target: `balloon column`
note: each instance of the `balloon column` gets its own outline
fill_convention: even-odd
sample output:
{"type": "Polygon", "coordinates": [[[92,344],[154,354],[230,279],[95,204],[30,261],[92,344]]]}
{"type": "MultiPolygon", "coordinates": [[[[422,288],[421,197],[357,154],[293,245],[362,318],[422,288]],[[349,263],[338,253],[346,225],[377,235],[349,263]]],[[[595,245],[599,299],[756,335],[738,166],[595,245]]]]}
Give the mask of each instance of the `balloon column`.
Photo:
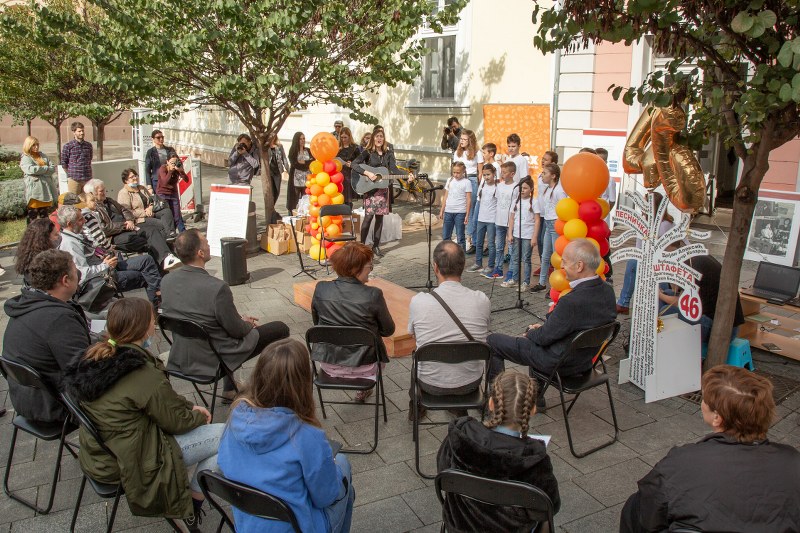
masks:
{"type": "MultiPolygon", "coordinates": [[[[575,155],[566,161],[562,169],[560,183],[569,197],[559,201],[555,208],[558,218],[554,227],[558,235],[551,261],[554,269],[549,278],[551,288],[550,295],[554,306],[559,298],[571,291],[561,259],[567,244],[573,240],[586,238],[597,247],[601,256],[605,256],[609,250],[610,229],[604,220],[609,211],[609,204],[599,196],[606,190],[609,178],[609,171],[604,161],[598,155],[583,152],[575,155]]],[[[609,267],[603,260],[596,272],[604,279],[609,267]]]]}
{"type": "Polygon", "coordinates": [[[332,134],[325,132],[315,134],[311,141],[310,150],[315,160],[309,166],[310,173],[307,178],[305,193],[310,196],[309,209],[309,222],[305,229],[312,237],[312,245],[309,250],[310,257],[315,260],[323,260],[342,246],[332,242],[326,242],[323,249],[321,244],[323,234],[328,238],[339,236],[342,231],[342,216],[319,216],[321,207],[328,205],[344,204],[343,188],[344,184],[344,177],[341,172],[342,166],[340,161],[335,159],[339,149],[338,142],[332,134]]]}

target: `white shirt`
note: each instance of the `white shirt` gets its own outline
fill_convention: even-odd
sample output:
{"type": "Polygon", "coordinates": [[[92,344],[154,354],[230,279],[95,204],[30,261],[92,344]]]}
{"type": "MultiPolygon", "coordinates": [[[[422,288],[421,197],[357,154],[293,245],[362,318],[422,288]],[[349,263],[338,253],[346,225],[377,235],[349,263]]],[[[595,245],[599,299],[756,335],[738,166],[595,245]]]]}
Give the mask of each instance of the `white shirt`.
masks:
{"type": "Polygon", "coordinates": [[[545,185],[544,189],[541,191],[537,199],[539,203],[539,211],[545,220],[556,220],[557,216],[555,208],[556,204],[561,200],[568,197],[563,189],[560,182],[554,186],[550,185],[545,185]]]}
{"type": "Polygon", "coordinates": [[[478,164],[484,162],[483,154],[481,150],[477,150],[475,158],[471,160],[467,158],[468,156],[468,151],[465,149],[461,157],[457,156],[457,151],[453,153],[453,162],[461,162],[465,164],[466,168],[467,175],[478,175],[478,164]]]}
{"type": "Polygon", "coordinates": [[[465,177],[457,180],[451,177],[447,182],[445,186],[447,193],[445,208],[445,213],[466,213],[467,209],[466,193],[472,193],[472,185],[469,179],[465,177]]]}
{"type": "Polygon", "coordinates": [[[597,275],[596,275],[584,278],[580,278],[569,282],[570,288],[573,289],[579,285],[579,284],[592,280],[597,279],[600,277],[597,275]]]}
{"type": "Polygon", "coordinates": [[[512,157],[507,158],[507,162],[509,161],[514,162],[516,166],[516,170],[514,178],[514,184],[519,183],[519,181],[528,175],[529,170],[528,159],[520,154],[512,158],[512,157]]]}
{"type": "MultiPolygon", "coordinates": [[[[537,203],[534,199],[532,203],[530,198],[527,199],[523,198],[521,207],[521,222],[522,230],[521,234],[523,239],[532,239],[535,226],[535,219],[538,212],[537,203]]],[[[520,214],[518,210],[519,204],[515,203],[512,207],[512,213],[514,213],[513,229],[512,230],[513,237],[520,238],[520,222],[518,218],[520,214]]]]}
{"type": "Polygon", "coordinates": [[[496,185],[486,185],[483,181],[479,187],[479,195],[478,201],[479,203],[478,222],[495,224],[495,222],[497,207],[497,189],[496,185]]]}
{"type": "Polygon", "coordinates": [[[496,191],[497,201],[495,223],[498,226],[507,227],[508,223],[509,214],[512,204],[516,200],[517,190],[514,184],[506,184],[503,182],[499,182],[496,187],[496,191]]]}
{"type": "MultiPolygon", "coordinates": [[[[426,293],[419,293],[412,298],[409,309],[408,333],[415,335],[417,347],[433,342],[460,342],[468,340],[453,320],[434,297],[426,293]]],[[[470,289],[455,281],[445,281],[434,290],[446,302],[475,340],[485,342],[489,333],[490,317],[490,301],[483,292],[470,289]]],[[[471,361],[454,365],[431,362],[419,364],[419,376],[422,381],[429,385],[445,388],[453,388],[469,384],[479,379],[483,373],[484,365],[483,361],[471,361]]]]}

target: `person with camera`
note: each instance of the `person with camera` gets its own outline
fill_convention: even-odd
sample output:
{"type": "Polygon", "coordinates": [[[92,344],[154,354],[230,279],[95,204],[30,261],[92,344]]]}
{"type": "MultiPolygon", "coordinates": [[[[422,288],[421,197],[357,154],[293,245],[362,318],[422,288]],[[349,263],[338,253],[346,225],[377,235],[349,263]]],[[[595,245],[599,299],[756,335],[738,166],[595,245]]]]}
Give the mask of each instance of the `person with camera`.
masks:
{"type": "Polygon", "coordinates": [[[443,127],[443,134],[441,144],[441,149],[455,152],[458,147],[462,129],[457,117],[450,117],[447,121],[447,127],[443,127]]]}
{"type": "Polygon", "coordinates": [[[250,185],[252,178],[260,173],[260,152],[257,146],[255,146],[250,136],[246,134],[241,134],[237,139],[237,143],[230,152],[229,159],[229,168],[228,175],[230,184],[239,185],[250,185]]]}
{"type": "Polygon", "coordinates": [[[157,195],[167,203],[172,213],[174,223],[179,233],[185,231],[185,224],[181,214],[180,203],[180,199],[179,182],[183,180],[188,181],[188,177],[184,171],[182,162],[180,158],[175,152],[169,154],[167,162],[159,168],[157,184],[157,195]]]}

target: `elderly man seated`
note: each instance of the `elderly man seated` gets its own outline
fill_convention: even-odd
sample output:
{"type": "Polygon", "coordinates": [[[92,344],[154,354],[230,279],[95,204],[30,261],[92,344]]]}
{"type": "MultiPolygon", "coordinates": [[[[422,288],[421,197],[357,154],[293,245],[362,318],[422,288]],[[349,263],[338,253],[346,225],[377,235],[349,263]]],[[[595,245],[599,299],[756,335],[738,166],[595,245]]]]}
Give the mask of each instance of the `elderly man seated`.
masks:
{"type": "MultiPolygon", "coordinates": [[[[528,366],[542,374],[550,374],[556,367],[576,333],[613,322],[616,317],[615,293],[612,287],[601,279],[595,272],[600,265],[601,257],[596,247],[587,239],[578,239],[568,244],[562,257],[562,265],[572,290],[559,299],[558,303],[543,324],[531,324],[525,334],[517,337],[500,334],[489,334],[487,341],[492,351],[489,373],[490,382],[503,370],[505,360],[528,366]]],[[[589,349],[577,353],[558,368],[562,377],[583,374],[591,371],[595,350],[589,349]]],[[[541,413],[547,407],[542,396],[537,401],[537,408],[541,413]]]]}
{"type": "Polygon", "coordinates": [[[755,533],[800,531],[800,453],[790,445],[772,443],[767,438],[767,432],[776,415],[772,384],[768,379],[741,368],[721,364],[707,371],[702,378],[702,418],[712,431],[698,442],[673,448],[638,483],[638,491],[630,497],[622,510],[619,531],[623,533],[674,531],[735,531],[755,533]]]}
{"type": "Polygon", "coordinates": [[[78,207],[66,205],[58,208],[58,219],[62,229],[61,233],[62,237],[59,249],[70,253],[81,277],[78,293],[94,278],[113,272],[119,290],[124,292],[138,288],[145,288],[150,301],[157,305],[159,301],[161,277],[153,258],[148,255],[141,255],[124,259],[120,255],[112,253],[101,255],[89,239],[82,232],[85,220],[78,207]]]}
{"type": "Polygon", "coordinates": [[[146,240],[147,246],[146,250],[135,249],[129,251],[145,251],[151,255],[158,265],[166,271],[179,267],[181,263],[169,248],[165,239],[166,229],[160,221],[152,218],[144,218],[142,222],[136,222],[136,216],[132,211],[106,195],[106,187],[100,179],[91,179],[84,186],[84,193],[93,194],[96,202],[95,211],[98,215],[101,228],[106,235],[112,238],[112,242],[121,249],[125,249],[126,244],[137,236],[146,240]]]}

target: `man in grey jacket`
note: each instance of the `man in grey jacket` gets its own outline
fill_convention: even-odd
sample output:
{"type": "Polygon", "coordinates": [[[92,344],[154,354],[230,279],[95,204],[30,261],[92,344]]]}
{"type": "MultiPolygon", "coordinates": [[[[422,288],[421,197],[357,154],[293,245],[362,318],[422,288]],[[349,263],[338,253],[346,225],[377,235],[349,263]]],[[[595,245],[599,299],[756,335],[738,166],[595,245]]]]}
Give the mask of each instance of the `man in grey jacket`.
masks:
{"type": "Polygon", "coordinates": [[[230,183],[237,185],[249,185],[253,177],[260,174],[260,152],[257,146],[254,145],[250,136],[246,134],[242,134],[237,138],[237,142],[231,151],[229,157],[229,169],[228,174],[230,183]]]}
{"type": "Polygon", "coordinates": [[[85,222],[80,210],[70,204],[59,207],[57,214],[59,223],[62,229],[62,237],[59,249],[68,252],[71,256],[81,275],[81,288],[92,278],[103,275],[107,272],[114,271],[118,288],[123,292],[144,287],[151,302],[158,303],[158,293],[161,283],[161,276],[153,258],[148,255],[135,256],[125,259],[118,255],[109,254],[101,257],[93,245],[82,233],[82,229],[85,222]]]}
{"type": "MultiPolygon", "coordinates": [[[[204,234],[193,228],[180,234],[174,244],[175,252],[184,265],[165,278],[162,286],[163,314],[169,317],[194,321],[204,326],[209,333],[213,345],[230,370],[235,370],[248,360],[259,355],[270,342],[289,337],[288,325],[278,321],[257,325],[257,319],[238,313],[230,287],[223,281],[209,274],[204,267],[211,258],[210,247],[204,234]]],[[[185,338],[174,335],[167,368],[194,376],[212,376],[217,372],[218,360],[205,341],[185,338]]],[[[230,400],[234,395],[234,384],[226,378],[223,384],[223,398],[230,400]]]]}

